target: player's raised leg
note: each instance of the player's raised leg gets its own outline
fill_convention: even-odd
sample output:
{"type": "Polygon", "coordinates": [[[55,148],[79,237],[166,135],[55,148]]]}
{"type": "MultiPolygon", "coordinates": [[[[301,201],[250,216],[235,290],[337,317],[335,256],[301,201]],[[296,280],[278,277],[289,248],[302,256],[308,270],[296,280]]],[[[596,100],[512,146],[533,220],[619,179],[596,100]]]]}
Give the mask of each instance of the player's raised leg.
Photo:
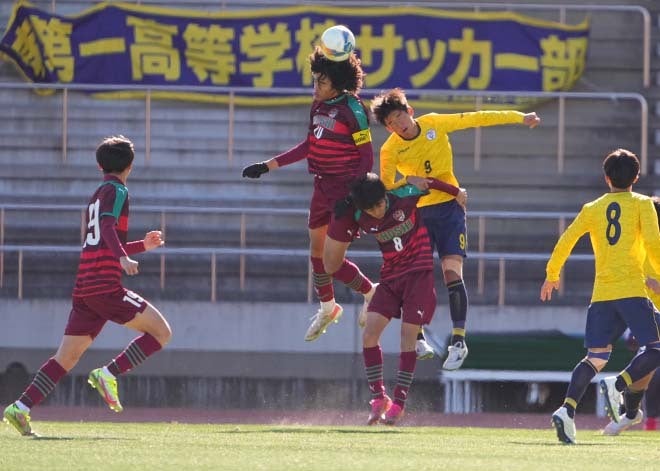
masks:
{"type": "Polygon", "coordinates": [[[132,302],[138,310],[133,319],[125,323],[124,326],[144,333],[132,341],[125,350],[103,367],[96,369],[89,373],[88,382],[96,390],[107,405],[115,412],[120,412],[124,409],[120,402],[117,384],[118,376],[133,369],[162,348],[170,341],[172,333],[170,326],[161,313],[150,303],[134,293],[128,292],[132,302]]]}

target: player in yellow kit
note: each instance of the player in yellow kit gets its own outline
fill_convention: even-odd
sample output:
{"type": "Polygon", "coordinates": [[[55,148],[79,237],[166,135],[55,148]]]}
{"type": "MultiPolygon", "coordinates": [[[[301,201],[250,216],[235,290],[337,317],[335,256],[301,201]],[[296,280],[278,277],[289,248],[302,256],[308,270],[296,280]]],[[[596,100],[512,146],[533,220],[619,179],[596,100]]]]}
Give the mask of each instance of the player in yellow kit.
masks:
{"type": "Polygon", "coordinates": [[[605,158],[603,168],[610,192],[585,205],[557,242],[546,268],[546,279],[541,288],[540,297],[542,301],[550,300],[553,290],[558,289],[561,268],[580,237],[588,232],[595,257],[595,278],[591,302],[588,309],[585,334],[586,357],[574,368],[563,405],[553,413],[552,420],[559,440],[568,444],[575,443],[576,433],[574,418],[576,408],[592,379],[608,362],[613,344],[628,328],[645,349],[633,359],[622,373],[601,380],[600,385],[605,397],[609,415],[615,422],[619,421],[618,409],[624,389],[643,378],[660,366],[660,316],[647,296],[644,263],[647,257],[653,270],[660,273],[660,237],[658,231],[658,219],[651,198],[631,191],[639,175],[639,161],[633,152],[618,148],[605,158]]]}
{"type": "MultiPolygon", "coordinates": [[[[630,385],[623,395],[623,402],[620,408],[618,421],[611,420],[603,430],[603,435],[617,435],[628,428],[642,422],[645,413],[639,408],[643,397],[645,401],[646,420],[644,426],[644,430],[656,430],[658,425],[658,417],[660,417],[660,374],[657,369],[654,374],[652,373],[630,385]]],[[[644,268],[648,295],[657,310],[660,306],[660,272],[654,271],[647,257],[644,268]]],[[[637,349],[638,343],[628,329],[626,338],[627,342],[633,349],[637,349]]],[[[656,213],[660,219],[660,198],[652,197],[656,213]]]]}
{"type": "Polygon", "coordinates": [[[465,327],[468,304],[467,291],[463,282],[463,260],[466,256],[467,238],[465,204],[465,191],[456,197],[428,188],[427,178],[433,178],[460,187],[453,170],[453,156],[448,134],[454,131],[477,127],[510,124],[523,124],[532,128],[540,124],[540,118],[534,113],[525,114],[517,111],[482,111],[454,114],[429,113],[415,118],[413,109],[408,103],[404,92],[398,87],[376,96],[372,102],[371,109],[376,119],[392,133],[380,149],[380,176],[388,191],[409,183],[424,191],[429,189],[429,194],[421,198],[418,204],[422,218],[430,234],[432,245],[437,251],[449,297],[449,306],[452,323],[452,335],[446,360],[442,367],[447,370],[459,369],[468,353],[465,337],[465,327]],[[397,180],[397,172],[403,177],[397,180]]]}

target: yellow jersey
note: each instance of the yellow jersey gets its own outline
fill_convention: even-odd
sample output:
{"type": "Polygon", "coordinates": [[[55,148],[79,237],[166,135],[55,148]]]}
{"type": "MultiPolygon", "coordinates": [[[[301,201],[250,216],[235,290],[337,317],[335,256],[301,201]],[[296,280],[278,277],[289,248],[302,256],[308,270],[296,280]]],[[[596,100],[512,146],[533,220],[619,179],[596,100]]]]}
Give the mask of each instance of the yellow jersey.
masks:
{"type": "Polygon", "coordinates": [[[580,237],[588,232],[595,258],[595,277],[591,301],[595,302],[634,297],[648,297],[645,281],[644,263],[647,256],[651,268],[660,273],[660,233],[658,229],[658,219],[651,198],[634,192],[624,191],[608,193],[593,201],[584,205],[580,212],[559,239],[546,266],[546,280],[551,281],[559,280],[560,272],[567,258],[580,237]]]}
{"type": "MultiPolygon", "coordinates": [[[[448,134],[454,131],[475,127],[522,123],[525,115],[517,111],[479,111],[454,114],[443,114],[431,113],[420,116],[416,121],[420,128],[419,136],[407,141],[393,132],[380,149],[380,177],[386,188],[391,190],[404,185],[406,176],[431,177],[458,187],[459,183],[453,171],[453,156],[448,134]],[[397,170],[403,177],[396,181],[397,170]]],[[[451,195],[437,190],[430,190],[429,194],[420,199],[418,207],[442,203],[455,198],[451,195]]]]}

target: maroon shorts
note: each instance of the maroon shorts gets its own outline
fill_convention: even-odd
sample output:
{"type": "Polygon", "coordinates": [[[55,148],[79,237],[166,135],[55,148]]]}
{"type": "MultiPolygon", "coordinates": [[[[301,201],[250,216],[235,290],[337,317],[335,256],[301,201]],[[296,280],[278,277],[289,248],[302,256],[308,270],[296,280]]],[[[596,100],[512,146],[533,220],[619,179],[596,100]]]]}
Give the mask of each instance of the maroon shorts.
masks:
{"type": "Polygon", "coordinates": [[[410,272],[395,279],[380,282],[368,307],[368,311],[378,313],[389,319],[396,318],[401,318],[403,322],[418,325],[425,325],[431,323],[436,305],[436,295],[433,270],[410,272]]]}
{"type": "Polygon", "coordinates": [[[107,321],[111,321],[121,325],[134,319],[137,313],[143,313],[149,303],[141,297],[128,289],[122,288],[115,292],[83,297],[73,297],[72,308],[65,329],[65,335],[72,335],[76,336],[89,335],[94,339],[100,332],[107,321]]]}
{"type": "Polygon", "coordinates": [[[315,229],[329,225],[334,218],[334,207],[336,202],[346,197],[349,192],[349,179],[343,178],[322,177],[315,174],[314,181],[314,187],[309,210],[308,229],[315,229]]]}

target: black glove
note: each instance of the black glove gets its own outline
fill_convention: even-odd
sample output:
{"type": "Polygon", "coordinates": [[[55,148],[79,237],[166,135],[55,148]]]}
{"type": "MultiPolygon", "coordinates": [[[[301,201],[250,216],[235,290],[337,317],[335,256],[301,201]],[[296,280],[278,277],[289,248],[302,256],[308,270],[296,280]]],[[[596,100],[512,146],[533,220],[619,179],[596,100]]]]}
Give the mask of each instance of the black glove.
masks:
{"type": "Polygon", "coordinates": [[[263,174],[268,172],[269,170],[268,166],[263,162],[252,164],[242,169],[242,177],[253,178],[259,178],[263,174]]]}

